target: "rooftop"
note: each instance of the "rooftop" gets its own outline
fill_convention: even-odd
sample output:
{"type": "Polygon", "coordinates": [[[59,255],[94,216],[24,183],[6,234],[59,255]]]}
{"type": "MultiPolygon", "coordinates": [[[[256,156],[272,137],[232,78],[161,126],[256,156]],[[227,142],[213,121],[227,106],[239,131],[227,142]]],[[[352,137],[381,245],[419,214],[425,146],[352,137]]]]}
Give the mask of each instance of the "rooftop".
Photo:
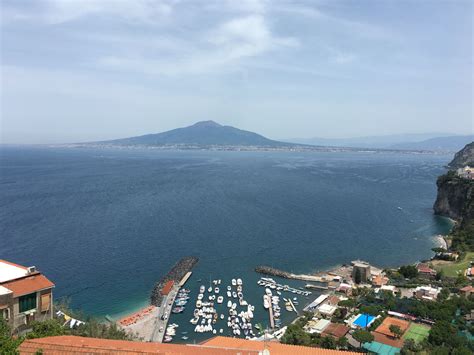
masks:
{"type": "Polygon", "coordinates": [[[56,336],[36,339],[28,339],[21,344],[19,349],[21,354],[34,354],[41,348],[45,354],[53,355],[72,354],[111,354],[136,355],[140,354],[185,355],[257,355],[261,354],[263,350],[267,349],[270,355],[296,354],[297,355],[324,355],[347,354],[349,355],[357,353],[317,348],[289,345],[272,342],[267,343],[242,339],[225,337],[220,336],[212,338],[197,345],[189,345],[169,344],[103,339],[89,338],[74,336],[56,336]]]}
{"type": "Polygon", "coordinates": [[[0,283],[1,283],[26,276],[28,273],[28,268],[23,266],[19,265],[3,260],[0,259],[0,283]]]}

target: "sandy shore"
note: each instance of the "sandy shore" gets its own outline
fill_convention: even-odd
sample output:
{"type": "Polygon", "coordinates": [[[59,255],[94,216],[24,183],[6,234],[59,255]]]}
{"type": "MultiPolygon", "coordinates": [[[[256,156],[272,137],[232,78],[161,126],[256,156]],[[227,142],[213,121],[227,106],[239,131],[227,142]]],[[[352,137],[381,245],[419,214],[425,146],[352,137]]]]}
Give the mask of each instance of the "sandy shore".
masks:
{"type": "Polygon", "coordinates": [[[438,235],[434,237],[434,240],[436,247],[439,247],[447,250],[448,249],[448,245],[443,235],[438,235]]]}

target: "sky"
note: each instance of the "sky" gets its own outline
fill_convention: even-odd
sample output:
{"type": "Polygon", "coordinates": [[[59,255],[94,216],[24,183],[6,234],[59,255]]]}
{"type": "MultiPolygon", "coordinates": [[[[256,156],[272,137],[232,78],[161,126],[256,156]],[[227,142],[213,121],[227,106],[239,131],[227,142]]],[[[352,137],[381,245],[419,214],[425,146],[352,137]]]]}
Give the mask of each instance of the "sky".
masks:
{"type": "Polygon", "coordinates": [[[449,134],[473,134],[473,3],[468,0],[332,1],[200,0],[1,0],[1,108],[0,143],[59,143],[101,140],[154,133],[189,125],[202,120],[210,120],[259,133],[274,139],[320,137],[337,138],[405,133],[443,132],[449,134]]]}

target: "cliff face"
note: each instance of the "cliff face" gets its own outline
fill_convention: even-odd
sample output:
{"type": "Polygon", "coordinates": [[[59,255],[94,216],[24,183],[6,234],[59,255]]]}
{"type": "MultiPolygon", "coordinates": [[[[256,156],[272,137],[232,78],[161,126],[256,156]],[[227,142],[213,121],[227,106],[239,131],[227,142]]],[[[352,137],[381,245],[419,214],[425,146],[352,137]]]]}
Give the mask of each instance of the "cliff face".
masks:
{"type": "MultiPolygon", "coordinates": [[[[452,233],[452,248],[460,250],[474,250],[474,180],[459,177],[455,171],[449,171],[448,173],[439,177],[437,181],[438,192],[436,201],[433,207],[435,214],[450,217],[458,222],[452,233]]],[[[474,163],[474,142],[469,144],[459,152],[455,156],[449,167],[453,169],[463,167],[474,163]]]]}
{"type": "Polygon", "coordinates": [[[467,165],[472,166],[474,165],[474,142],[470,142],[472,143],[467,144],[462,150],[455,154],[454,158],[448,165],[449,168],[454,169],[461,168],[467,165]]]}
{"type": "Polygon", "coordinates": [[[473,219],[473,213],[474,181],[465,179],[456,176],[454,172],[449,172],[448,174],[440,176],[437,181],[438,193],[436,201],[434,205],[434,210],[435,214],[446,216],[458,221],[461,225],[465,223],[465,219],[473,219]]]}

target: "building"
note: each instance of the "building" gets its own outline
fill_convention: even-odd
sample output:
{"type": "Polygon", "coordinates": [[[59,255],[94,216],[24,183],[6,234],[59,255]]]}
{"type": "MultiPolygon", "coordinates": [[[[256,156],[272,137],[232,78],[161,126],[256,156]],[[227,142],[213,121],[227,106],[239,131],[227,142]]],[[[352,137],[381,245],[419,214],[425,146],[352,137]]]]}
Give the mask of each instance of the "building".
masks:
{"type": "Polygon", "coordinates": [[[105,339],[87,338],[75,336],[55,336],[36,339],[28,339],[21,344],[19,349],[21,354],[36,354],[40,351],[45,354],[105,354],[142,355],[146,354],[179,355],[258,355],[266,354],[273,355],[293,354],[298,355],[331,355],[342,354],[349,355],[358,353],[344,351],[282,344],[278,342],[265,342],[218,336],[205,341],[200,344],[170,344],[130,341],[105,339]]]}
{"type": "Polygon", "coordinates": [[[414,293],[414,297],[421,300],[428,300],[432,301],[436,300],[438,295],[441,290],[441,288],[432,287],[429,285],[427,286],[420,286],[415,289],[414,293]]]}
{"type": "Polygon", "coordinates": [[[473,168],[469,166],[465,166],[465,167],[457,169],[457,174],[461,177],[468,179],[474,179],[474,168],[473,168]]]}
{"type": "Polygon", "coordinates": [[[11,328],[14,334],[18,334],[28,329],[30,325],[33,321],[51,319],[53,315],[53,295],[52,291],[54,284],[38,271],[34,266],[30,267],[21,266],[4,260],[0,260],[0,312],[11,328]]]}
{"type": "Polygon", "coordinates": [[[435,278],[437,274],[436,270],[435,270],[431,268],[426,264],[422,263],[420,263],[415,267],[417,267],[418,273],[420,277],[427,279],[433,279],[435,278]]]}
{"type": "Polygon", "coordinates": [[[459,290],[460,295],[467,297],[468,297],[472,294],[474,294],[474,287],[470,285],[464,287],[459,290]]]}
{"type": "Polygon", "coordinates": [[[370,265],[366,262],[358,260],[354,261],[352,261],[351,264],[353,266],[352,273],[352,278],[353,282],[357,284],[364,283],[368,283],[372,278],[371,273],[371,269],[370,265]]]}

